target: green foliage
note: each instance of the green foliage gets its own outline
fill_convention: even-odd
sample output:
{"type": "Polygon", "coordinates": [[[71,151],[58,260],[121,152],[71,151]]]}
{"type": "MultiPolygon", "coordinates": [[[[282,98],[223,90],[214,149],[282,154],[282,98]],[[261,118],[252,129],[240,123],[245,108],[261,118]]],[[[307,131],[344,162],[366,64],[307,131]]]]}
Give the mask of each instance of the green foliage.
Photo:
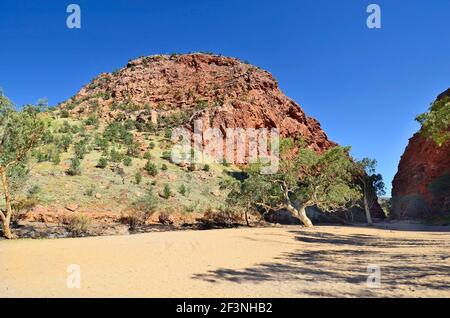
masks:
{"type": "Polygon", "coordinates": [[[210,168],[209,164],[205,164],[203,168],[203,170],[207,172],[210,171],[210,168]]]}
{"type": "Polygon", "coordinates": [[[122,161],[124,157],[124,155],[122,154],[114,148],[110,150],[110,155],[109,159],[111,162],[118,163],[122,161]]]}
{"type": "Polygon", "coordinates": [[[64,109],[62,109],[59,114],[60,114],[60,117],[63,118],[69,118],[70,115],[68,110],[64,109]]]}
{"type": "Polygon", "coordinates": [[[151,176],[155,176],[159,173],[158,172],[156,165],[149,160],[148,160],[144,168],[148,173],[151,176]]]}
{"type": "Polygon", "coordinates": [[[80,159],[76,156],[71,159],[70,167],[66,172],[68,175],[73,176],[81,175],[81,164],[80,159]]]}
{"type": "Polygon", "coordinates": [[[142,181],[142,176],[143,178],[141,171],[137,171],[135,174],[135,182],[136,184],[140,184],[142,181]]]}
{"type": "Polygon", "coordinates": [[[149,145],[149,149],[154,149],[156,145],[155,144],[154,142],[150,142],[149,145]]]}
{"type": "Polygon", "coordinates": [[[148,150],[146,153],[145,151],[143,158],[148,160],[153,158],[152,157],[152,156],[150,152],[148,150]]]}
{"type": "Polygon", "coordinates": [[[229,206],[241,207],[245,210],[274,209],[284,207],[288,204],[292,205],[297,199],[302,207],[312,206],[316,205],[324,211],[334,211],[345,207],[360,198],[358,190],[353,184],[353,164],[348,155],[349,148],[341,147],[335,147],[319,154],[310,149],[303,148],[300,142],[295,142],[291,139],[285,139],[280,141],[280,159],[278,172],[271,174],[261,174],[262,163],[251,164],[247,170],[247,178],[242,182],[233,180],[223,184],[221,188],[229,188],[229,194],[227,200],[229,206]],[[292,157],[294,148],[299,148],[297,156],[292,157]]]}
{"type": "Polygon", "coordinates": [[[173,194],[169,185],[169,184],[165,183],[167,184],[164,184],[162,195],[163,198],[166,199],[167,199],[174,195],[173,194]]]}
{"type": "Polygon", "coordinates": [[[169,169],[168,168],[166,164],[162,164],[161,169],[161,170],[165,171],[169,169]]]}
{"type": "Polygon", "coordinates": [[[140,197],[132,203],[132,209],[127,218],[129,223],[130,229],[134,230],[138,226],[144,225],[147,220],[156,210],[159,204],[158,198],[153,194],[153,190],[150,188],[144,196],[140,197]]]}
{"type": "Polygon", "coordinates": [[[197,101],[197,102],[194,109],[196,110],[194,111],[201,111],[207,108],[208,106],[208,102],[206,101],[197,101]]]}
{"type": "Polygon", "coordinates": [[[125,156],[123,160],[123,164],[128,167],[132,166],[132,158],[128,156],[125,156]]]}
{"type": "Polygon", "coordinates": [[[165,160],[171,161],[171,151],[164,151],[162,154],[161,158],[165,160]]]}
{"type": "Polygon", "coordinates": [[[107,158],[103,157],[101,157],[98,162],[96,166],[98,168],[99,168],[103,169],[107,167],[108,163],[108,162],[107,158]]]}
{"type": "Polygon", "coordinates": [[[39,185],[34,185],[29,189],[28,189],[27,193],[27,197],[29,198],[36,197],[41,191],[41,189],[39,185]]]}
{"type": "Polygon", "coordinates": [[[168,139],[170,139],[172,135],[172,129],[170,127],[166,127],[164,131],[164,137],[168,139]]]}
{"type": "Polygon", "coordinates": [[[127,150],[127,155],[133,157],[138,158],[140,155],[140,143],[134,140],[128,145],[127,150]]]}
{"type": "Polygon", "coordinates": [[[429,109],[428,112],[422,114],[416,117],[416,119],[422,126],[422,132],[425,136],[430,138],[435,141],[438,146],[441,146],[450,140],[450,97],[444,97],[444,98],[434,102],[429,109]]]}
{"type": "Polygon", "coordinates": [[[88,148],[87,150],[86,142],[83,140],[78,141],[80,142],[75,143],[74,148],[74,152],[76,157],[80,159],[83,159],[86,154],[88,153],[88,148]]]}
{"type": "Polygon", "coordinates": [[[83,121],[84,125],[94,126],[98,126],[99,124],[99,120],[97,115],[95,114],[91,114],[88,118],[83,121]]]}
{"type": "Polygon", "coordinates": [[[56,143],[58,148],[62,149],[65,152],[67,152],[71,145],[73,140],[73,137],[71,133],[66,133],[68,134],[64,134],[61,138],[58,139],[56,143]]]}
{"type": "Polygon", "coordinates": [[[121,142],[126,144],[132,141],[134,139],[133,138],[132,134],[128,131],[126,129],[121,123],[115,122],[111,122],[113,123],[108,124],[103,133],[103,137],[108,141],[112,142],[116,142],[120,143],[121,142]]]}
{"type": "Polygon", "coordinates": [[[76,214],[67,216],[67,217],[64,221],[64,225],[65,223],[67,230],[73,235],[71,236],[77,237],[82,236],[88,233],[88,229],[90,224],[90,219],[87,215],[79,213],[76,214]]]}
{"type": "Polygon", "coordinates": [[[188,191],[188,190],[184,183],[183,184],[182,183],[178,189],[178,191],[181,195],[186,196],[186,195],[188,191]]]}
{"type": "MultiPolygon", "coordinates": [[[[166,116],[162,117],[160,120],[161,125],[168,128],[181,126],[187,124],[189,120],[189,116],[188,113],[183,111],[184,112],[180,112],[166,116]]],[[[171,136],[171,131],[170,130],[170,134],[171,136]]],[[[168,137],[165,138],[170,138],[170,136],[168,137]]]]}

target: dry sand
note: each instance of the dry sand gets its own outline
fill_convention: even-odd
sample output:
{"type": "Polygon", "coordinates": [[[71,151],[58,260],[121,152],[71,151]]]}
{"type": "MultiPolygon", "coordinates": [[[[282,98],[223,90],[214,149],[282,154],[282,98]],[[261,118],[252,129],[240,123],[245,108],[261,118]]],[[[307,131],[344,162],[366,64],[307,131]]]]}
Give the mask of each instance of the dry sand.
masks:
{"type": "Polygon", "coordinates": [[[76,239],[0,241],[0,296],[7,297],[29,296],[36,297],[129,297],[353,297],[357,296],[368,297],[450,297],[450,232],[427,232],[395,231],[370,228],[322,226],[309,230],[297,227],[288,227],[168,232],[127,236],[82,238],[76,239]],[[81,289],[71,289],[67,287],[67,267],[71,264],[78,264],[81,269],[81,289]],[[381,269],[381,288],[370,288],[366,285],[368,264],[378,264],[381,269]]]}

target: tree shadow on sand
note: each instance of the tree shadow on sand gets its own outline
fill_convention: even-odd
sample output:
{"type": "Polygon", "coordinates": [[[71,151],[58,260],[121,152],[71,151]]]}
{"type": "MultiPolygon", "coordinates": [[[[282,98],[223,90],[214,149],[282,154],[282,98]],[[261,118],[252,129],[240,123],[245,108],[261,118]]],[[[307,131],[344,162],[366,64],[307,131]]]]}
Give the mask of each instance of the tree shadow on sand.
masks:
{"type": "MultiPolygon", "coordinates": [[[[258,264],[241,270],[220,268],[203,274],[196,274],[193,278],[213,283],[223,281],[238,283],[249,283],[298,281],[299,286],[313,286],[322,282],[356,284],[364,287],[368,277],[367,266],[371,264],[380,265],[382,289],[401,294],[400,288],[413,292],[417,289],[426,289],[450,293],[450,258],[448,242],[443,240],[383,239],[375,236],[358,234],[348,235],[338,235],[334,234],[299,230],[291,232],[295,234],[295,240],[302,242],[302,250],[284,254],[270,262],[258,264]],[[429,252],[421,255],[417,248],[440,247],[440,252],[429,252]]],[[[361,292],[361,288],[357,294],[329,291],[325,293],[310,289],[301,291],[311,296],[324,296],[328,297],[345,296],[373,296],[372,291],[361,292]]]]}

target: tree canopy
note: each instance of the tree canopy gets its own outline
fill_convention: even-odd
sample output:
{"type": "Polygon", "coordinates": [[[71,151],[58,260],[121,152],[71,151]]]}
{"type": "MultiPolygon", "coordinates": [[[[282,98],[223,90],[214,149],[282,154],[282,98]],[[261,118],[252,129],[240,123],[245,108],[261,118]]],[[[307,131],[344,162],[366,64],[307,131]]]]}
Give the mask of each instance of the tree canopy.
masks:
{"type": "Polygon", "coordinates": [[[428,111],[416,117],[416,119],[422,126],[422,133],[426,136],[434,140],[438,146],[441,146],[450,140],[450,97],[445,97],[441,99],[434,102],[431,106],[428,111]]]}
{"type": "Polygon", "coordinates": [[[278,173],[266,175],[260,173],[262,167],[261,163],[251,164],[247,170],[248,177],[242,183],[234,183],[230,192],[229,199],[233,204],[256,209],[276,210],[285,208],[298,214],[302,222],[307,226],[312,226],[311,221],[306,217],[305,208],[311,206],[316,206],[325,211],[334,211],[344,208],[350,203],[354,202],[360,198],[360,191],[353,181],[353,173],[354,165],[348,154],[349,147],[334,147],[320,154],[311,149],[304,147],[302,143],[289,138],[280,141],[280,163],[278,173]]]}

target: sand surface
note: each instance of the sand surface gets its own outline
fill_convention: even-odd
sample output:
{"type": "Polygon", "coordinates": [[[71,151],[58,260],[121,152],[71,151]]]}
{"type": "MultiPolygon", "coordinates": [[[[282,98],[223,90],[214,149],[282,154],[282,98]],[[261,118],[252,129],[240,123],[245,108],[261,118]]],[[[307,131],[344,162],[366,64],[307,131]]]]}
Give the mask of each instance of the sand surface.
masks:
{"type": "Polygon", "coordinates": [[[266,228],[245,228],[221,230],[165,232],[128,236],[80,238],[76,239],[0,241],[0,297],[30,296],[35,297],[128,297],[371,297],[450,297],[450,232],[404,231],[394,231],[374,228],[322,226],[307,230],[297,226],[266,228]],[[380,267],[381,287],[367,286],[367,267],[370,263],[380,267]],[[67,288],[67,278],[73,278],[74,272],[66,272],[71,263],[80,267],[80,288],[67,288]]]}

